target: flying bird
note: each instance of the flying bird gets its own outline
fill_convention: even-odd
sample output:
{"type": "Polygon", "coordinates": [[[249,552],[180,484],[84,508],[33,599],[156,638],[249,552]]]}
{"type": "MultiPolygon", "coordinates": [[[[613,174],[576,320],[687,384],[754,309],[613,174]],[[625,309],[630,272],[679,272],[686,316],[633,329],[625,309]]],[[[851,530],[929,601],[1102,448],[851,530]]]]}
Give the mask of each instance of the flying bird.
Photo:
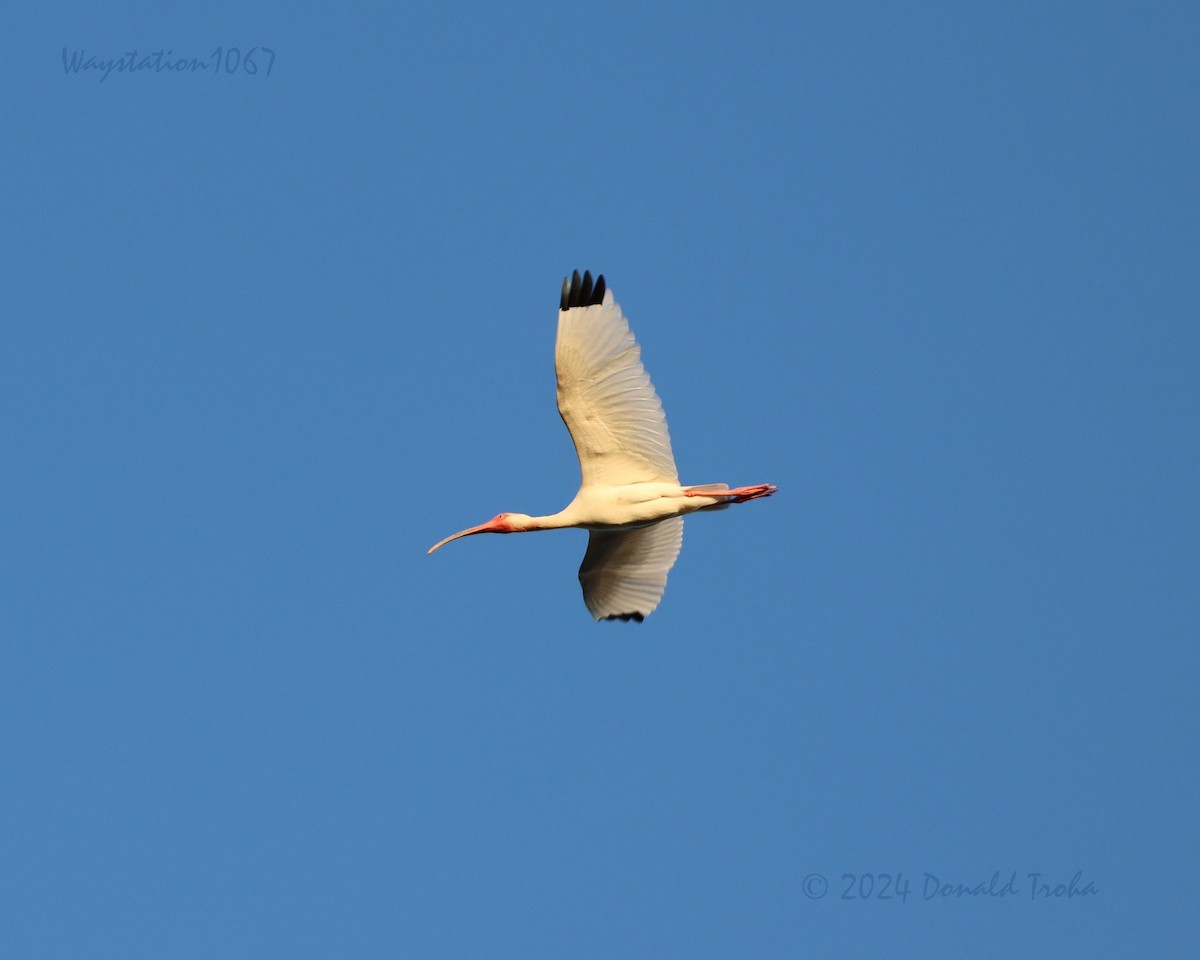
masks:
{"type": "Polygon", "coordinates": [[[574,272],[562,285],[555,356],[558,409],[575,445],[583,483],[571,504],[555,515],[536,517],[518,513],[502,513],[487,522],[451,535],[429,548],[429,555],[452,540],[480,533],[508,533],[565,528],[584,528],[590,532],[588,546],[578,575],[585,604],[595,619],[642,620],[658,606],[682,543],[683,515],[697,511],[719,509],[776,493],[775,485],[762,484],[731,489],[724,483],[690,486],[680,485],[662,405],[641,362],[640,349],[603,276],[574,272]]]}

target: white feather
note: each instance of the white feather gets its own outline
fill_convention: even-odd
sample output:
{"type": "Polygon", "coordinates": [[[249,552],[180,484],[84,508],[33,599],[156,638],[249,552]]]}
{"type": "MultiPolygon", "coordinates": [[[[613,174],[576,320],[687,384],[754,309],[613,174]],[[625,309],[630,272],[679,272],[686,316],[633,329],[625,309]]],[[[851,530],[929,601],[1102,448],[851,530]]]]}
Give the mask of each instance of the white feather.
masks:
{"type": "Polygon", "coordinates": [[[614,617],[641,620],[657,607],[665,590],[668,575],[680,551],[683,532],[683,517],[674,517],[648,526],[618,530],[594,530],[590,532],[588,548],[579,572],[585,604],[596,620],[614,617]]]}
{"type": "Polygon", "coordinates": [[[560,310],[556,348],[556,365],[559,411],[574,442],[581,469],[583,485],[620,485],[644,482],[679,482],[662,405],[640,360],[640,349],[609,289],[601,304],[560,310]]]}

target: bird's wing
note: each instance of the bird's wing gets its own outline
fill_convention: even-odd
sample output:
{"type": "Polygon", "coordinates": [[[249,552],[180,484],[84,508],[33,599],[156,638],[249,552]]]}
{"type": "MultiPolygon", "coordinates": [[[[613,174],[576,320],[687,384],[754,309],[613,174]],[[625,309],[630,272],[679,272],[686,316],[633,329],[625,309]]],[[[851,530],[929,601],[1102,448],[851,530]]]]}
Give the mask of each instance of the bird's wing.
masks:
{"type": "Polygon", "coordinates": [[[668,575],[680,551],[683,532],[683,517],[672,517],[649,526],[616,530],[590,531],[588,547],[578,574],[585,603],[595,619],[616,619],[641,621],[657,607],[664,592],[668,575]]]}
{"type": "Polygon", "coordinates": [[[610,291],[606,290],[603,275],[592,285],[590,273],[585,273],[582,282],[577,271],[564,283],[560,308],[556,350],[558,408],[576,447],[584,485],[648,482],[678,482],[665,416],[659,399],[640,360],[640,349],[610,291]]]}

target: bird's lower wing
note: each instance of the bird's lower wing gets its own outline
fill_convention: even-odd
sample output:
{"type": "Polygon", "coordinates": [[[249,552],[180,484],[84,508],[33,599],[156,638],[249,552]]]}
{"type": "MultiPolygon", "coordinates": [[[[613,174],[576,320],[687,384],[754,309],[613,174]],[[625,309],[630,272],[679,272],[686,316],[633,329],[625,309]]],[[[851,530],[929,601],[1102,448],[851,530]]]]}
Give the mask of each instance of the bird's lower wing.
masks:
{"type": "Polygon", "coordinates": [[[595,619],[616,619],[641,621],[657,607],[664,592],[668,575],[680,552],[683,530],[683,517],[673,517],[645,527],[607,531],[590,531],[588,547],[578,574],[585,603],[595,619]]]}

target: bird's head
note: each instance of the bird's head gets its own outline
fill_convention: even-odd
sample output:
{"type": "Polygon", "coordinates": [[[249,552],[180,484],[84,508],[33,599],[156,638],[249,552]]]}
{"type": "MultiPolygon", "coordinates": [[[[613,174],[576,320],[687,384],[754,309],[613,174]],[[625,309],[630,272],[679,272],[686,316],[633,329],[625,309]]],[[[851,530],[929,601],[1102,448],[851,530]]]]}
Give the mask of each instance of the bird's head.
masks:
{"type": "Polygon", "coordinates": [[[440,541],[427,551],[427,555],[431,554],[450,541],[466,536],[483,533],[506,533],[517,532],[534,529],[532,522],[533,518],[528,515],[515,513],[501,513],[485,523],[463,530],[440,541]]]}

